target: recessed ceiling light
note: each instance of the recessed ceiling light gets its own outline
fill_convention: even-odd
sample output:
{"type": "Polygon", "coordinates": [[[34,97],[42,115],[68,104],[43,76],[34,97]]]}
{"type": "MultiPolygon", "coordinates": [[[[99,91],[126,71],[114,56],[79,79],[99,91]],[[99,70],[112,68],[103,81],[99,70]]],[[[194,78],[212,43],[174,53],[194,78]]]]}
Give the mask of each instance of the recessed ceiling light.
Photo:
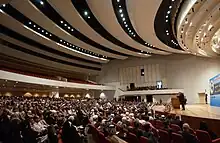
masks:
{"type": "Polygon", "coordinates": [[[118,6],[121,8],[121,5],[118,6]]]}
{"type": "Polygon", "coordinates": [[[128,31],[131,32],[131,30],[128,31]]]}
{"type": "Polygon", "coordinates": [[[42,1],[40,1],[40,4],[43,5],[45,3],[42,1]]]}
{"type": "Polygon", "coordinates": [[[129,26],[128,29],[129,30],[130,30],[129,26]]]}
{"type": "Polygon", "coordinates": [[[62,40],[59,41],[62,42],[62,40]]]}
{"type": "Polygon", "coordinates": [[[125,27],[129,26],[127,25],[126,23],[125,27]]]}
{"type": "Polygon", "coordinates": [[[137,35],[134,34],[133,36],[135,37],[137,35]]]}
{"type": "Polygon", "coordinates": [[[122,9],[120,9],[119,12],[122,13],[122,9]]]}
{"type": "Polygon", "coordinates": [[[170,14],[170,11],[167,11],[167,14],[170,14]]]}
{"type": "Polygon", "coordinates": [[[70,27],[67,28],[70,29],[70,27]]]}
{"type": "Polygon", "coordinates": [[[51,33],[50,36],[52,36],[51,33]]]}
{"type": "Polygon", "coordinates": [[[69,45],[69,43],[66,44],[69,45]]]}
{"type": "Polygon", "coordinates": [[[120,2],[120,0],[117,0],[117,2],[120,2]]]}
{"type": "Polygon", "coordinates": [[[168,15],[166,15],[166,18],[168,18],[168,15]]]}
{"type": "Polygon", "coordinates": [[[125,18],[121,19],[124,21],[125,21],[125,18]]]}
{"type": "Polygon", "coordinates": [[[166,34],[169,35],[169,33],[166,34]]]}
{"type": "Polygon", "coordinates": [[[63,21],[59,21],[62,23],[63,23],[63,21]]]}
{"type": "Polygon", "coordinates": [[[168,30],[165,31],[168,32],[168,30]]]}
{"type": "Polygon", "coordinates": [[[48,32],[45,32],[45,34],[48,34],[48,32]]]}
{"type": "Polygon", "coordinates": [[[172,7],[173,6],[169,6],[170,10],[172,7]]]}
{"type": "Polygon", "coordinates": [[[125,15],[121,14],[121,18],[122,17],[125,15]]]}
{"type": "Polygon", "coordinates": [[[4,7],[7,5],[5,4],[1,5],[4,7]]]}
{"type": "Polygon", "coordinates": [[[90,19],[90,16],[88,16],[88,19],[90,19]]]}
{"type": "Polygon", "coordinates": [[[84,15],[86,15],[87,17],[88,13],[87,11],[86,11],[84,11],[84,15]]]}
{"type": "Polygon", "coordinates": [[[36,25],[33,25],[33,27],[36,27],[36,25]]]}
{"type": "Polygon", "coordinates": [[[39,26],[38,29],[39,30],[40,30],[39,26]]]}
{"type": "Polygon", "coordinates": [[[168,20],[165,21],[168,22],[168,20]]]}
{"type": "Polygon", "coordinates": [[[74,31],[74,29],[71,29],[71,31],[74,31]]]}
{"type": "Polygon", "coordinates": [[[44,30],[41,31],[44,32],[44,30]]]}
{"type": "Polygon", "coordinates": [[[31,22],[28,23],[31,24],[31,22]]]}
{"type": "Polygon", "coordinates": [[[67,42],[64,41],[63,43],[65,44],[67,42]]]}
{"type": "Polygon", "coordinates": [[[175,0],[172,0],[173,3],[175,0]]]}
{"type": "Polygon", "coordinates": [[[182,34],[184,31],[181,31],[182,34]]]}
{"type": "Polygon", "coordinates": [[[126,21],[123,23],[126,24],[126,21]]]}

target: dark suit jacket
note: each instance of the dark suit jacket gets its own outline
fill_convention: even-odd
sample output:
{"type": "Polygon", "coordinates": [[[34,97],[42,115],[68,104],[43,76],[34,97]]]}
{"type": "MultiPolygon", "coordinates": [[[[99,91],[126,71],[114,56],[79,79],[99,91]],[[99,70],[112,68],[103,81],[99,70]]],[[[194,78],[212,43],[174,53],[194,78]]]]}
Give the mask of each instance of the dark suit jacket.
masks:
{"type": "Polygon", "coordinates": [[[187,132],[182,132],[182,135],[186,143],[198,143],[198,142],[197,138],[193,135],[187,132]]]}

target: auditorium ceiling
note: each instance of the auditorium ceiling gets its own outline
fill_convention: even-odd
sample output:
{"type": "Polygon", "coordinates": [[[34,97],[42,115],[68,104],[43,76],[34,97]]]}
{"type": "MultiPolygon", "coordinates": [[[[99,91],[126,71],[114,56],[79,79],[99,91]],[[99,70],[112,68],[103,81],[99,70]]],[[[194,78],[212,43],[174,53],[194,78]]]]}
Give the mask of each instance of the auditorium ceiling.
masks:
{"type": "Polygon", "coordinates": [[[56,75],[71,77],[77,77],[83,79],[88,75],[98,75],[101,70],[103,64],[115,59],[123,60],[132,57],[136,57],[147,58],[155,55],[186,54],[192,54],[196,56],[213,57],[219,56],[220,52],[219,46],[220,40],[219,36],[220,18],[220,0],[61,0],[5,0],[1,3],[0,10],[0,40],[1,48],[0,53],[1,63],[1,67],[8,69],[45,74],[56,75]]]}

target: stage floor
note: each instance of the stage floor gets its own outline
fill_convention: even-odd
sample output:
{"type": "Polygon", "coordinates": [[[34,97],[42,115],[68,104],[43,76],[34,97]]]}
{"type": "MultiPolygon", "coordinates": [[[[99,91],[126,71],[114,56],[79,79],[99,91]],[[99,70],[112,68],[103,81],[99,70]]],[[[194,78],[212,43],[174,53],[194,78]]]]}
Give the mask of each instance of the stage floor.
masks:
{"type": "MultiPolygon", "coordinates": [[[[212,119],[216,119],[220,120],[220,107],[211,106],[206,104],[196,104],[194,105],[186,105],[186,109],[187,110],[183,111],[180,109],[174,109],[171,111],[169,112],[172,114],[184,115],[188,116],[199,117],[212,119]]],[[[153,108],[155,111],[164,112],[165,107],[163,106],[154,106],[153,108]]]]}

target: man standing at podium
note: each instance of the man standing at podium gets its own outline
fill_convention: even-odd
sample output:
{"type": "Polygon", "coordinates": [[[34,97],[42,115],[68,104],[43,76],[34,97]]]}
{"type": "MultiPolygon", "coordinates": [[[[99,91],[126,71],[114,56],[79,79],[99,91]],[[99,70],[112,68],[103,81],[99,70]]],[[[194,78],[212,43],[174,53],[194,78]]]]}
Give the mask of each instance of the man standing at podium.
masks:
{"type": "Polygon", "coordinates": [[[184,94],[180,92],[178,97],[179,97],[180,104],[182,105],[182,110],[185,110],[186,98],[185,100],[184,94]]]}

